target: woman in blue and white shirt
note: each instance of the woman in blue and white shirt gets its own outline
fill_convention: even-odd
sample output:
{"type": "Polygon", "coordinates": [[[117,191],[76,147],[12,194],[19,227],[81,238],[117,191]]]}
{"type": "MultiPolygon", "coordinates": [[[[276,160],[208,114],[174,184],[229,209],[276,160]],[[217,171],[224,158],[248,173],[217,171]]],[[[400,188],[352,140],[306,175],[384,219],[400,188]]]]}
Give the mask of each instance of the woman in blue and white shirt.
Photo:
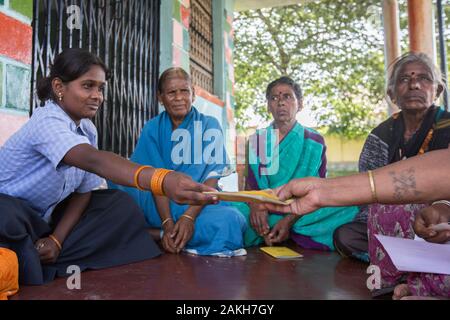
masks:
{"type": "MultiPolygon", "coordinates": [[[[39,83],[37,95],[46,104],[41,108],[37,108],[28,122],[0,148],[0,246],[16,251],[19,261],[20,282],[24,284],[42,284],[58,275],[63,276],[67,274],[67,266],[78,265],[82,270],[103,268],[148,259],[160,254],[160,250],[146,231],[146,224],[139,208],[127,194],[114,190],[96,190],[102,182],[100,176],[125,186],[135,186],[134,180],[136,171],[140,166],[110,152],[97,150],[97,130],[91,121],[104,100],[103,92],[108,76],[108,69],[98,57],[83,49],[67,49],[56,57],[49,76],[39,83]]],[[[178,202],[198,204],[216,200],[200,192],[212,189],[194,182],[188,177],[172,171],[164,178],[163,189],[168,197],[178,202]]],[[[145,168],[138,177],[138,185],[150,190],[149,182],[154,172],[154,168],[145,168]]]]}

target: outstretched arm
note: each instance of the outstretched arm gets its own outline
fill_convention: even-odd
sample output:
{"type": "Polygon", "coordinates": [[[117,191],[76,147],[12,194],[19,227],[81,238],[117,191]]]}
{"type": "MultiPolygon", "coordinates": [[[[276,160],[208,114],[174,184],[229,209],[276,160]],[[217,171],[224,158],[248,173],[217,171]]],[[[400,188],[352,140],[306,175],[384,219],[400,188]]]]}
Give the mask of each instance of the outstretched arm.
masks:
{"type": "MultiPolygon", "coordinates": [[[[374,183],[378,202],[387,204],[414,203],[423,203],[435,200],[450,198],[450,148],[431,152],[386,166],[373,171],[374,183]]],[[[373,197],[368,174],[363,173],[354,175],[329,179],[310,178],[293,180],[276,190],[281,199],[297,198],[290,206],[283,206],[265,205],[271,210],[282,212],[292,212],[298,214],[305,214],[322,207],[356,205],[368,204],[375,202],[373,197]]]]}
{"type": "MultiPolygon", "coordinates": [[[[92,172],[113,182],[121,185],[134,187],[134,175],[140,165],[127,160],[111,152],[104,151],[100,151],[88,144],[79,144],[69,150],[63,158],[63,162],[68,165],[74,166],[86,171],[92,172]]],[[[203,191],[215,191],[215,189],[209,187],[195,182],[189,177],[183,174],[175,172],[171,172],[165,177],[163,186],[165,194],[170,198],[177,202],[191,204],[200,204],[209,203],[217,201],[217,197],[208,195],[202,194],[203,191]]],[[[150,181],[155,169],[153,168],[148,168],[143,170],[139,176],[139,183],[142,188],[150,191],[150,181]]]]}

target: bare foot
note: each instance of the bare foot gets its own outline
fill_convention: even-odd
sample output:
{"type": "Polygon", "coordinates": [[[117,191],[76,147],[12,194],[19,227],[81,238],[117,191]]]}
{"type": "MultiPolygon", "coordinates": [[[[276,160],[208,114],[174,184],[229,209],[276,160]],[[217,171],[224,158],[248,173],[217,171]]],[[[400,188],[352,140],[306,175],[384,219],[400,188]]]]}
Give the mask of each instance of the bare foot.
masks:
{"type": "Polygon", "coordinates": [[[155,241],[160,241],[161,239],[161,229],[152,228],[148,228],[150,229],[147,229],[147,231],[152,237],[155,241]]]}
{"type": "Polygon", "coordinates": [[[395,287],[393,296],[393,300],[437,300],[448,299],[444,297],[424,296],[412,296],[407,284],[400,284],[395,287]]]}
{"type": "Polygon", "coordinates": [[[411,293],[410,292],[407,284],[400,284],[395,287],[394,292],[392,299],[395,300],[399,300],[407,296],[410,296],[411,293]]]}
{"type": "Polygon", "coordinates": [[[402,298],[400,299],[402,300],[440,300],[443,298],[428,296],[406,296],[402,298]]]}

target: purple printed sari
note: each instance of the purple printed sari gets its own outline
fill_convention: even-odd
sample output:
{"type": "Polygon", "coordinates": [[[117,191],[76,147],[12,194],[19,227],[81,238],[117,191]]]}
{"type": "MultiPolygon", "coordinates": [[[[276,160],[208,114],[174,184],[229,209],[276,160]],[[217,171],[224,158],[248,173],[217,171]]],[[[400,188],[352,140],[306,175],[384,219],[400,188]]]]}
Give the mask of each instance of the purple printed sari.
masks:
{"type": "Polygon", "coordinates": [[[426,206],[422,204],[394,205],[375,204],[370,206],[369,205],[368,222],[369,253],[371,264],[379,267],[381,271],[381,287],[386,288],[393,287],[401,283],[407,283],[409,290],[412,295],[423,296],[437,296],[450,297],[450,276],[446,275],[419,273],[404,273],[397,270],[381,244],[376,238],[374,234],[380,234],[388,236],[412,239],[415,237],[413,226],[415,215],[418,211],[426,206]]]}

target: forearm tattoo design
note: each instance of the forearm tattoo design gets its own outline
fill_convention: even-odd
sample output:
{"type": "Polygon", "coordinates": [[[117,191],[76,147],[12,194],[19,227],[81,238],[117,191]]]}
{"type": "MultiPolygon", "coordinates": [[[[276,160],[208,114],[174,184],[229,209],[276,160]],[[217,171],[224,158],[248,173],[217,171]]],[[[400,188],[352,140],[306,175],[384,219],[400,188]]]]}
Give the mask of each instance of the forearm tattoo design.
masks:
{"type": "Polygon", "coordinates": [[[417,190],[416,180],[415,175],[415,168],[410,168],[400,172],[396,172],[392,171],[388,173],[391,176],[394,187],[394,198],[401,201],[405,199],[409,195],[416,197],[420,196],[421,192],[417,190]]]}

